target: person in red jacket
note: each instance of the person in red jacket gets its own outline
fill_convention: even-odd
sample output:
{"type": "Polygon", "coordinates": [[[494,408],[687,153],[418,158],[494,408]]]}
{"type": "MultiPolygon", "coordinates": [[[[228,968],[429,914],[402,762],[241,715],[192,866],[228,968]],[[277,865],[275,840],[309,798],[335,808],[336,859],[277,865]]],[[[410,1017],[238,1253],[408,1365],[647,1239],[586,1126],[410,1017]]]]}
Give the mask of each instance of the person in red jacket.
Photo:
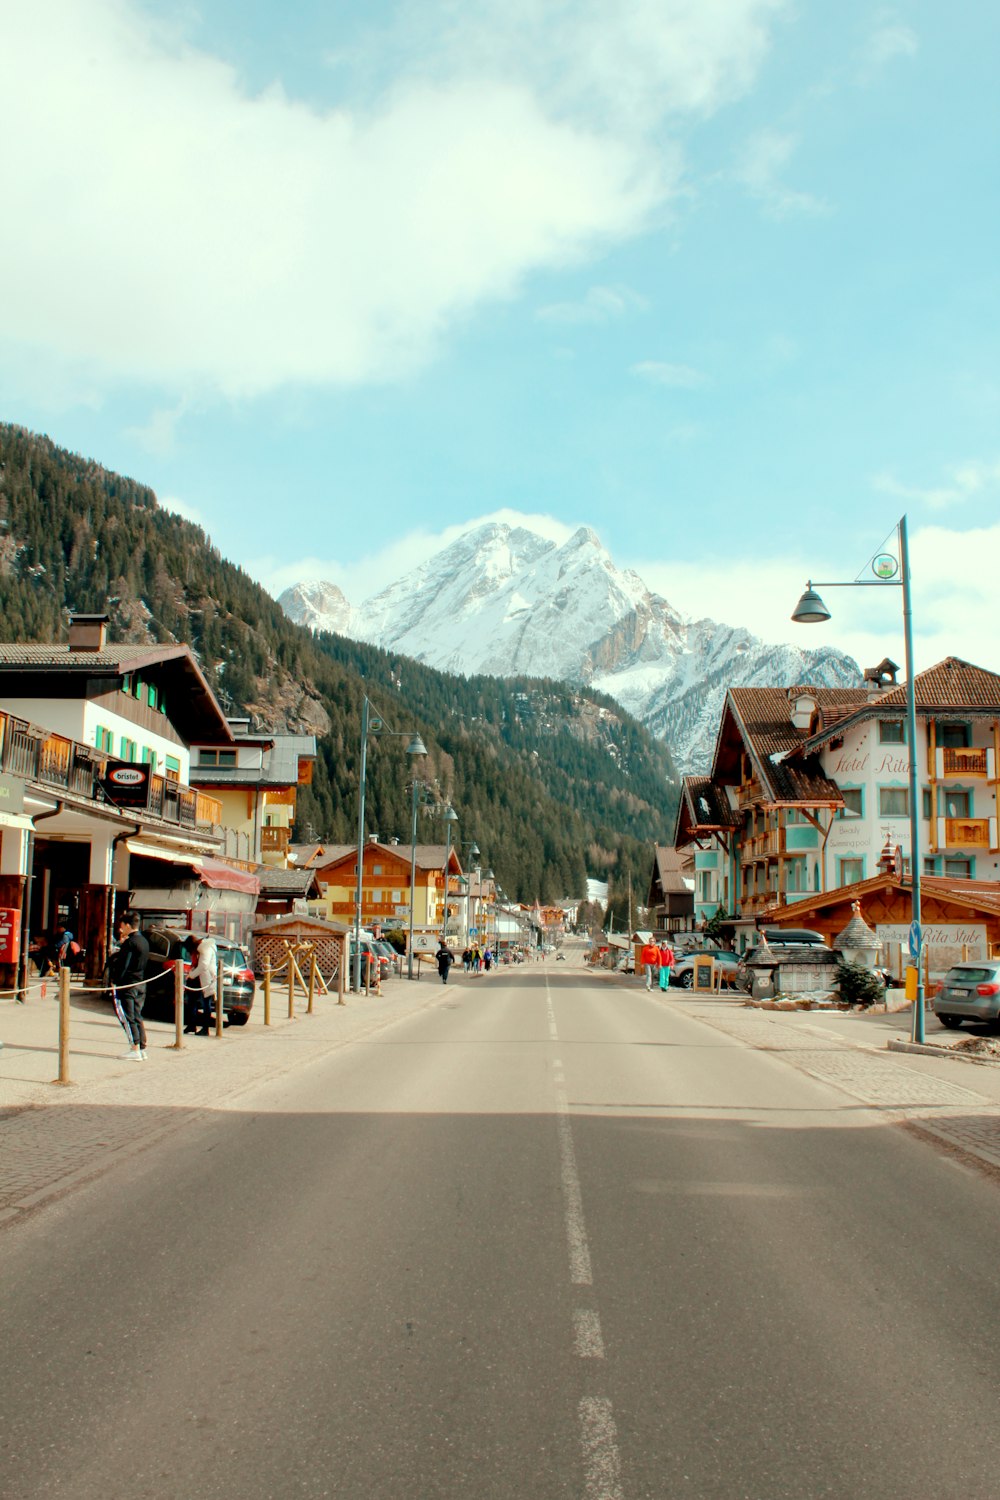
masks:
{"type": "Polygon", "coordinates": [[[669,985],[671,972],[674,962],[674,953],[665,937],[660,944],[658,957],[659,963],[659,985],[661,990],[666,991],[669,985]]]}
{"type": "Polygon", "coordinates": [[[652,987],[653,975],[659,964],[659,950],[656,944],[650,940],[643,945],[640,955],[640,965],[645,971],[645,988],[649,991],[652,987]]]}

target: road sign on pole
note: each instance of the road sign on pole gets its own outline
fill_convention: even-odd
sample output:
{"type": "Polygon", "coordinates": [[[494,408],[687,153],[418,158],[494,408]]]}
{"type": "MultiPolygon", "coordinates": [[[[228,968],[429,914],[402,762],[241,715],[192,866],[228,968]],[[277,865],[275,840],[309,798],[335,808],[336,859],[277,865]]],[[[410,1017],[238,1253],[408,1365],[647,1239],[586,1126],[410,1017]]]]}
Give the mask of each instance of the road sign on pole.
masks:
{"type": "Polygon", "coordinates": [[[908,942],[909,944],[909,956],[914,963],[919,962],[920,954],[922,943],[922,928],[920,923],[912,922],[909,928],[908,942]]]}

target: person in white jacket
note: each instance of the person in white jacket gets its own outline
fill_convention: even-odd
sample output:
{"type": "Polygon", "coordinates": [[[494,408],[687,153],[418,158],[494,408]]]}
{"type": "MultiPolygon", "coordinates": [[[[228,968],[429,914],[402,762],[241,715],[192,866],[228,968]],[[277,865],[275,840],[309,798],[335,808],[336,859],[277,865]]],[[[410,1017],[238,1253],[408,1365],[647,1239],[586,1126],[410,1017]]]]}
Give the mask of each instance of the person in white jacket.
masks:
{"type": "Polygon", "coordinates": [[[215,1008],[218,961],[218,954],[214,940],[209,934],[199,939],[195,958],[190,977],[194,988],[201,991],[201,1003],[196,1019],[201,1025],[190,1029],[197,1029],[197,1034],[207,1036],[209,1032],[209,1024],[215,1008]]]}

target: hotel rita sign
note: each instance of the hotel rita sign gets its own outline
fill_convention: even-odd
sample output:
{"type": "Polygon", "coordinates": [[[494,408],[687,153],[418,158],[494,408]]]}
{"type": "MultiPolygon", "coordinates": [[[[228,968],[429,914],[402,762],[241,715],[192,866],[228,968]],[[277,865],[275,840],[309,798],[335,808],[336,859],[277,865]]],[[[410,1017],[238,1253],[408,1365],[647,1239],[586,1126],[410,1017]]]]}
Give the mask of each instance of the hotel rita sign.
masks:
{"type": "Polygon", "coordinates": [[[109,801],[116,806],[132,809],[148,807],[151,782],[151,767],[147,764],[136,764],[129,762],[108,760],[105,773],[100,783],[102,790],[109,801]]]}

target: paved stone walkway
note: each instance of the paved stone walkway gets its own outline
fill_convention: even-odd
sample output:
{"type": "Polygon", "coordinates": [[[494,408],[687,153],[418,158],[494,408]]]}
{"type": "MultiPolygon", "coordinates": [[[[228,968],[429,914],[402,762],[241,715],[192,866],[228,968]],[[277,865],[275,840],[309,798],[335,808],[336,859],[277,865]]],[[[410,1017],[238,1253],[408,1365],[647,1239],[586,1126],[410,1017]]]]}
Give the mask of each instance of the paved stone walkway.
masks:
{"type": "MultiPolygon", "coordinates": [[[[381,996],[351,997],[343,1008],[332,998],[317,999],[315,1014],[278,1019],[270,1029],[259,1024],[207,1038],[188,1037],[183,1051],[172,1050],[173,1026],[150,1026],[149,1061],[140,1064],[124,1058],[123,1039],[114,1018],[107,1018],[113,1056],[99,1059],[105,1076],[86,1076],[79,1086],[35,1085],[26,1096],[32,1101],[0,1114],[0,1222],[11,1221],[84,1181],[96,1177],[123,1158],[149,1149],[166,1135],[193,1122],[206,1111],[235,1108],[240,1097],[266,1079],[278,1077],[442,1000],[452,992],[427,978],[415,984],[400,978],[386,985],[381,996]]],[[[20,1013],[4,1017],[8,1037],[18,1021],[29,1028],[34,1018],[20,1013]]]]}
{"type": "MultiPolygon", "coordinates": [[[[829,1084],[883,1113],[883,1117],[899,1121],[1000,1168],[1000,1103],[974,1087],[975,1073],[971,1067],[968,1085],[932,1075],[909,1063],[910,1054],[882,1053],[848,1041],[806,1034],[783,1014],[721,1008],[698,1010],[698,1019],[748,1046],[780,1054],[784,1060],[819,1081],[829,1084]]],[[[961,1068],[960,1062],[945,1065],[961,1068]]]]}

